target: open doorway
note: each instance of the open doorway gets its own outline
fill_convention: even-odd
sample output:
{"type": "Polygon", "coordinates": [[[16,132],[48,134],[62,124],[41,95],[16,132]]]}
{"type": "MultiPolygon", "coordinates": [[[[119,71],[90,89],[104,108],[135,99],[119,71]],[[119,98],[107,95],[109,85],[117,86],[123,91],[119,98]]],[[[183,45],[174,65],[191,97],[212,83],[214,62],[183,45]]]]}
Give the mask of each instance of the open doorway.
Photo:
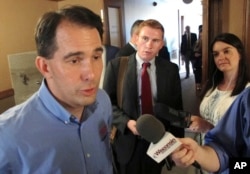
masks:
{"type": "MultiPolygon", "coordinates": [[[[202,3],[200,0],[192,0],[194,1],[189,1],[189,3],[179,2],[178,8],[177,11],[178,25],[177,23],[178,31],[178,37],[175,39],[178,39],[178,49],[172,51],[172,62],[176,63],[179,67],[180,71],[180,73],[185,73],[185,63],[180,53],[180,47],[182,40],[182,35],[184,35],[185,29],[186,26],[190,26],[190,31],[191,33],[195,33],[198,39],[199,32],[198,28],[203,22],[202,23],[203,18],[202,3]]],[[[191,69],[190,73],[192,73],[192,66],[190,62],[190,71],[191,69]]]]}

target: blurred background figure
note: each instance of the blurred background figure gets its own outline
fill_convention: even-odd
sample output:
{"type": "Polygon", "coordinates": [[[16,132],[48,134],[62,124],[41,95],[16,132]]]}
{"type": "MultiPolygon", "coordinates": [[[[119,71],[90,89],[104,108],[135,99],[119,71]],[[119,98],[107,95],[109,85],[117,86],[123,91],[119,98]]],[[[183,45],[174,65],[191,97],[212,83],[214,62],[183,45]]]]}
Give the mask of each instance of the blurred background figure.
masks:
{"type": "Polygon", "coordinates": [[[170,54],[167,47],[166,39],[164,39],[164,45],[159,51],[158,56],[166,59],[169,61],[170,61],[170,54]]]}
{"type": "Polygon", "coordinates": [[[120,49],[121,48],[111,45],[103,45],[103,53],[102,57],[103,63],[103,68],[101,77],[99,85],[99,88],[102,88],[103,84],[104,77],[106,69],[106,66],[110,60],[114,59],[116,56],[116,55],[120,49]]]}
{"type": "Polygon", "coordinates": [[[135,21],[132,26],[130,32],[131,37],[129,42],[123,47],[122,47],[116,55],[116,57],[128,56],[136,52],[136,47],[135,42],[136,44],[136,39],[138,32],[138,28],[140,24],[141,23],[144,21],[139,19],[135,21]]]}
{"type": "Polygon", "coordinates": [[[186,26],[185,29],[185,33],[186,34],[182,35],[181,48],[181,54],[182,58],[185,62],[186,76],[185,78],[189,78],[190,70],[189,65],[190,67],[190,61],[192,58],[192,53],[195,42],[196,44],[197,38],[197,37],[195,33],[191,33],[190,30],[190,26],[186,26]]]}
{"type": "Polygon", "coordinates": [[[198,29],[199,29],[199,34],[198,39],[195,44],[193,50],[193,57],[192,61],[193,69],[195,80],[196,86],[196,90],[199,91],[201,90],[202,73],[202,25],[200,25],[198,29]]]}

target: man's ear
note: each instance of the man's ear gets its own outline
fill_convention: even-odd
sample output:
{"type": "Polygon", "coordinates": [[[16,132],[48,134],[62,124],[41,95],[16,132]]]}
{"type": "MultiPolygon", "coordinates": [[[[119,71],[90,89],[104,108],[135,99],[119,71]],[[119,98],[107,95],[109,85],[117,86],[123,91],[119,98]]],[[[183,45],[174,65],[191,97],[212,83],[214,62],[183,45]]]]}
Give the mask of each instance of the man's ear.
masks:
{"type": "Polygon", "coordinates": [[[135,44],[136,46],[139,41],[139,36],[140,35],[136,34],[134,40],[135,38],[135,44]]]}
{"type": "Polygon", "coordinates": [[[48,68],[48,60],[45,58],[41,56],[37,56],[35,62],[37,68],[44,77],[48,76],[49,73],[48,68]]]}

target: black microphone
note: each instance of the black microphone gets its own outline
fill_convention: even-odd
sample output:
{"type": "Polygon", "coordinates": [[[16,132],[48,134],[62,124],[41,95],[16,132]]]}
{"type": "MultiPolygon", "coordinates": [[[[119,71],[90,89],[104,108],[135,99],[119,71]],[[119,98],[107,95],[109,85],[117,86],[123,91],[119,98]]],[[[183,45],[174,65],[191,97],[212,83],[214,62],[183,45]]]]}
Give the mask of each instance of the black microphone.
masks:
{"type": "Polygon", "coordinates": [[[167,121],[170,122],[171,125],[174,126],[182,128],[188,128],[190,126],[191,122],[191,114],[188,112],[184,111],[176,110],[162,103],[155,103],[154,108],[154,110],[155,116],[159,118],[167,121]]]}
{"type": "Polygon", "coordinates": [[[163,124],[157,119],[153,116],[149,114],[143,114],[145,115],[141,115],[137,120],[136,124],[136,128],[142,138],[143,138],[149,142],[156,143],[164,136],[165,132],[165,128],[163,124]]]}
{"type": "MultiPolygon", "coordinates": [[[[163,124],[154,116],[149,114],[145,114],[140,116],[137,120],[136,124],[136,128],[141,137],[145,139],[146,141],[151,142],[151,143],[148,149],[147,154],[158,163],[165,159],[174,151],[181,145],[181,142],[169,132],[165,132],[165,128],[163,124]]],[[[201,168],[199,164],[195,161],[192,165],[199,169],[201,168]]],[[[167,159],[166,162],[168,162],[167,159]]]]}

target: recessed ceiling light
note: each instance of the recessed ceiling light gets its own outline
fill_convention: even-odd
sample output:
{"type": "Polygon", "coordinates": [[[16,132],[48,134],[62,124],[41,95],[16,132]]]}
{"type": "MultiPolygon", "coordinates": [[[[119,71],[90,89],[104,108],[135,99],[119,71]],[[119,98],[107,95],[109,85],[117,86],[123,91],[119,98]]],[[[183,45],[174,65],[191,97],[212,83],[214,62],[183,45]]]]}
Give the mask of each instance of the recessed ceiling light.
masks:
{"type": "Polygon", "coordinates": [[[194,0],[183,0],[184,3],[188,4],[192,2],[194,0]]]}

